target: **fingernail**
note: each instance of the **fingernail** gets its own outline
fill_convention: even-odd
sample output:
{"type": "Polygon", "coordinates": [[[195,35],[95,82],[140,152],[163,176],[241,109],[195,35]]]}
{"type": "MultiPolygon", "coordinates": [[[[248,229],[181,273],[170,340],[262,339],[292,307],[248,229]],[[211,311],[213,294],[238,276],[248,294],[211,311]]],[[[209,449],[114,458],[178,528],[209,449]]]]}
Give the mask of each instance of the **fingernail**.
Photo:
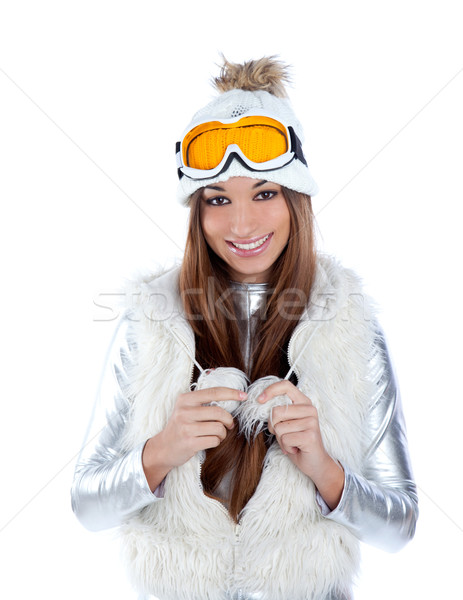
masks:
{"type": "Polygon", "coordinates": [[[240,392],[239,395],[240,399],[244,399],[247,398],[247,393],[245,392],[240,392]]]}
{"type": "Polygon", "coordinates": [[[265,393],[262,393],[258,398],[258,400],[257,398],[258,402],[263,402],[265,399],[265,393]]]}

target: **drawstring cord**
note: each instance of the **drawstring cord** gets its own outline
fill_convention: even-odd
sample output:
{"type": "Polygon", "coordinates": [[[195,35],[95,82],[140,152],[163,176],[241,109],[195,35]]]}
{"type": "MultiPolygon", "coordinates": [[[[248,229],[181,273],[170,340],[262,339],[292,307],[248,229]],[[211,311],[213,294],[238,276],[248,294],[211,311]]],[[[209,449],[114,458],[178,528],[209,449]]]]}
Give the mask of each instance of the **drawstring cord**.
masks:
{"type": "Polygon", "coordinates": [[[201,374],[206,370],[201,367],[201,366],[196,360],[185,343],[180,337],[176,331],[172,328],[168,328],[166,324],[166,329],[173,335],[176,340],[196,366],[201,374]]]}

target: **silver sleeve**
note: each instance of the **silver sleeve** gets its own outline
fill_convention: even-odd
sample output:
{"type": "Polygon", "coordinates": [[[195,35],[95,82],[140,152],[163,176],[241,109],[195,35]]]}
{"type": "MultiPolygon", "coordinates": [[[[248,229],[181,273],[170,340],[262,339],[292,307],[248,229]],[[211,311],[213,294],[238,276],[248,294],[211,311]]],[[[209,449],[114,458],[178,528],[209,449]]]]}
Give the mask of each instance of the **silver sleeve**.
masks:
{"type": "Polygon", "coordinates": [[[118,325],[106,358],[93,413],[81,451],[77,461],[71,493],[72,509],[81,523],[89,530],[98,531],[119,525],[143,507],[159,500],[149,488],[142,465],[142,454],[144,443],[127,452],[122,449],[122,439],[126,426],[130,408],[127,386],[127,373],[134,358],[135,345],[130,338],[130,315],[124,315],[118,325]]]}
{"type": "Polygon", "coordinates": [[[418,512],[418,499],[408,451],[405,422],[395,374],[389,355],[384,334],[379,327],[376,342],[370,362],[369,375],[377,384],[377,393],[373,399],[366,426],[368,439],[364,470],[362,474],[354,473],[343,465],[345,472],[345,486],[339,505],[325,517],[346,526],[362,541],[387,551],[394,552],[400,549],[414,536],[418,512]]]}

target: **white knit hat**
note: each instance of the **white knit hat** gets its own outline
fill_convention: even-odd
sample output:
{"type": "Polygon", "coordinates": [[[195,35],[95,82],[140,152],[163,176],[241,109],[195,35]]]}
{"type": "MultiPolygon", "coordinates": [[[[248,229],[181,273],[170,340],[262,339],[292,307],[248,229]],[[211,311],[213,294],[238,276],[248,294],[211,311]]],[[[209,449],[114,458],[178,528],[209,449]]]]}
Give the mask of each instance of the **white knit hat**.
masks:
{"type": "MultiPolygon", "coordinates": [[[[252,116],[255,111],[268,113],[287,126],[291,126],[302,144],[304,137],[302,127],[295,115],[288,99],[280,97],[263,90],[249,91],[238,89],[233,89],[223,93],[195,114],[186,131],[192,130],[199,123],[242,116],[252,116]]],[[[191,179],[186,176],[181,177],[178,188],[178,200],[187,207],[191,194],[203,186],[227,180],[232,177],[243,176],[277,183],[287,188],[312,196],[318,192],[318,187],[307,166],[296,158],[288,164],[278,169],[267,171],[254,171],[247,168],[237,160],[233,160],[227,170],[214,177],[200,180],[191,179]]]]}

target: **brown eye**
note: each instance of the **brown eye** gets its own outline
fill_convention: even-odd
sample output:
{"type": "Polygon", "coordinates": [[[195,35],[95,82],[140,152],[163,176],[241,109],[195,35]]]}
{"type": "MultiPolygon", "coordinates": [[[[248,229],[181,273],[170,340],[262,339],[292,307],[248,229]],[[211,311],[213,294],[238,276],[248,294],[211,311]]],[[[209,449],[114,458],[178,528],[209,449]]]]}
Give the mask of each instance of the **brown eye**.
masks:
{"type": "Polygon", "coordinates": [[[213,197],[205,200],[207,204],[214,206],[222,206],[230,203],[228,199],[224,197],[213,197]]]}
{"type": "Polygon", "coordinates": [[[279,193],[277,191],[267,190],[268,191],[263,191],[258,194],[255,198],[255,200],[268,200],[272,198],[279,193]]]}

